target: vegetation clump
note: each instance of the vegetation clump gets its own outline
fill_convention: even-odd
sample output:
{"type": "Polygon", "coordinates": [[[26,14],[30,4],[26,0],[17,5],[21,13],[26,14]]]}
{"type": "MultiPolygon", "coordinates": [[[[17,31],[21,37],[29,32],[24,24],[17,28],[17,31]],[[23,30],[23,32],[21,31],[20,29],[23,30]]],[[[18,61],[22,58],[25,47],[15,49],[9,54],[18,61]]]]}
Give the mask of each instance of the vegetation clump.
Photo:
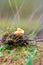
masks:
{"type": "Polygon", "coordinates": [[[9,31],[5,32],[3,36],[2,37],[2,43],[5,44],[17,46],[27,45],[28,43],[27,38],[24,37],[24,31],[22,29],[18,28],[17,31],[13,32],[10,31],[9,33],[9,31]]]}

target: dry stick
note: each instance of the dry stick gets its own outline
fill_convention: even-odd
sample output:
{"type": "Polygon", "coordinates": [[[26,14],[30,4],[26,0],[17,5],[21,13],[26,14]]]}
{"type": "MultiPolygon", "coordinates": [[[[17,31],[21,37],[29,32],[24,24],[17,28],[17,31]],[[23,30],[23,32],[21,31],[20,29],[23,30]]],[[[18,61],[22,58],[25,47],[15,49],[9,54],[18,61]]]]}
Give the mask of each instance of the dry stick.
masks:
{"type": "MultiPolygon", "coordinates": [[[[15,6],[16,6],[16,14],[18,10],[18,6],[16,0],[13,1],[15,2],[15,6]]],[[[19,16],[20,17],[19,15],[17,15],[17,17],[19,16]]],[[[18,14],[20,14],[18,13],[18,14]]]]}
{"type": "MultiPolygon", "coordinates": [[[[30,25],[31,21],[32,23],[33,18],[37,12],[40,8],[41,7],[37,8],[34,10],[33,11],[28,20],[30,25]]],[[[30,30],[30,29],[29,28],[29,30],[30,30]]]]}
{"type": "MultiPolygon", "coordinates": [[[[30,17],[29,21],[31,22],[33,17],[34,17],[35,13],[40,9],[38,8],[36,9],[35,10],[30,17]],[[33,16],[33,14],[34,14],[34,15],[33,16]]],[[[41,18],[43,15],[42,13],[41,16],[40,16],[38,21],[42,20],[41,19],[41,18]]],[[[38,32],[34,35],[37,36],[35,35],[39,32],[37,31],[38,32]]],[[[38,28],[39,28],[39,27],[38,26],[38,28]]],[[[39,30],[40,32],[40,29],[39,30]]]]}
{"type": "MultiPolygon", "coordinates": [[[[17,11],[17,7],[16,5],[17,14],[14,16],[16,17],[18,13],[19,14],[20,11],[23,6],[25,0],[24,0],[22,4],[21,4],[19,9],[17,11]]],[[[12,8],[11,2],[12,1],[8,0],[11,8],[13,11],[14,13],[14,10],[12,8]]],[[[16,2],[16,1],[15,0],[15,2],[16,2]]]]}
{"type": "MultiPolygon", "coordinates": [[[[40,23],[41,19],[42,16],[43,18],[43,14],[41,14],[38,20],[39,22],[40,23]]],[[[38,32],[38,31],[40,31],[41,29],[40,24],[39,26],[38,28],[40,29],[38,30],[37,29],[37,33],[33,36],[36,36],[38,32]]]]}
{"type": "MultiPolygon", "coordinates": [[[[23,7],[25,0],[24,0],[17,11],[16,17],[18,15],[21,10],[22,6],[23,7]]],[[[16,8],[17,10],[17,7],[16,8]]]]}
{"type": "MultiPolygon", "coordinates": [[[[40,22],[42,17],[43,15],[43,14],[41,14],[38,20],[40,24],[42,22],[40,22]]],[[[39,28],[39,32],[41,29],[41,25],[39,28]]],[[[37,30],[37,32],[36,35],[38,32],[37,30]]]]}
{"type": "MultiPolygon", "coordinates": [[[[40,16],[39,21],[40,25],[41,24],[41,20],[43,16],[43,12],[40,16]]],[[[41,29],[42,29],[41,25],[40,28],[41,29]]]]}
{"type": "MultiPolygon", "coordinates": [[[[14,17],[17,17],[16,25],[16,29],[18,27],[18,23],[20,20],[20,14],[18,12],[17,16],[14,17]]],[[[18,10],[18,6],[16,0],[14,0],[16,8],[16,13],[18,10]]]]}
{"type": "MultiPolygon", "coordinates": [[[[33,41],[34,43],[29,45],[31,46],[35,46],[39,48],[43,49],[42,47],[37,45],[36,43],[39,42],[41,42],[42,41],[43,43],[43,40],[32,40],[28,39],[30,40],[26,39],[19,39],[19,41],[33,41]]],[[[0,41],[2,41],[1,39],[0,41]]],[[[8,35],[8,37],[9,37],[9,36],[8,35]]],[[[4,40],[5,40],[5,39],[4,38],[4,40]]],[[[8,38],[8,40],[9,40],[9,39],[8,38]]]]}
{"type": "Polygon", "coordinates": [[[12,6],[11,0],[8,0],[10,6],[12,10],[13,14],[15,14],[14,11],[14,10],[12,6]]]}
{"type": "Polygon", "coordinates": [[[20,6],[19,9],[18,9],[18,7],[17,7],[17,3],[16,0],[15,0],[15,3],[16,3],[16,11],[18,12],[16,14],[15,17],[18,17],[18,22],[16,22],[16,24],[20,21],[20,14],[19,13],[20,13],[21,9],[23,6],[25,0],[22,3],[20,6]],[[17,10],[18,9],[18,10],[17,10]]]}
{"type": "Polygon", "coordinates": [[[37,12],[39,9],[38,7],[37,9],[35,9],[32,13],[29,18],[29,22],[31,22],[34,16],[37,12]]]}
{"type": "MultiPolygon", "coordinates": [[[[25,0],[23,1],[23,3],[20,5],[19,9],[18,9],[16,14],[15,17],[17,17],[17,15],[20,22],[20,15],[19,12],[21,11],[21,9],[23,7],[23,4],[24,4],[25,0]],[[19,16],[18,16],[19,15],[19,16]]],[[[8,1],[10,1],[9,3],[12,10],[13,10],[13,13],[14,13],[14,10],[12,9],[11,1],[9,0],[8,1]]],[[[17,6],[16,6],[16,9],[17,9],[17,6]]],[[[16,24],[17,24],[17,23],[16,24]]]]}
{"type": "MultiPolygon", "coordinates": [[[[15,16],[16,18],[17,14],[18,16],[21,9],[22,8],[25,1],[25,0],[23,2],[20,6],[19,9],[18,9],[16,0],[15,0],[16,6],[16,11],[17,9],[16,13],[17,12],[15,16]]],[[[10,2],[11,2],[11,1],[10,0],[10,2]]]]}

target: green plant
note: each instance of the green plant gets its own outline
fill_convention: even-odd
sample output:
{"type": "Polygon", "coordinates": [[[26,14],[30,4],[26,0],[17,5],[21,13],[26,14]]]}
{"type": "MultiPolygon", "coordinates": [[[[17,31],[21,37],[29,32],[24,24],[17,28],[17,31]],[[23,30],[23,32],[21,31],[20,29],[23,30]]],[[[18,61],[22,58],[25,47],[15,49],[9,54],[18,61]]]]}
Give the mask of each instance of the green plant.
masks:
{"type": "Polygon", "coordinates": [[[33,50],[29,49],[34,52],[29,56],[28,55],[28,59],[26,65],[33,65],[33,61],[32,60],[37,54],[37,49],[35,47],[33,50]]]}

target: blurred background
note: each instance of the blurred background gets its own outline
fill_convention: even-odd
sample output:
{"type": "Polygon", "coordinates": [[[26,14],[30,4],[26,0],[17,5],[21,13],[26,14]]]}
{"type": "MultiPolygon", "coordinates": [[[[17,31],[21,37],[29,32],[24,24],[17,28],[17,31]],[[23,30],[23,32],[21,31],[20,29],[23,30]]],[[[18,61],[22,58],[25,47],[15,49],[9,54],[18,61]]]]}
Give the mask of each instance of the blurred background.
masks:
{"type": "Polygon", "coordinates": [[[14,31],[15,29],[19,27],[24,29],[26,34],[27,34],[31,37],[38,35],[40,35],[42,38],[43,30],[43,0],[0,0],[0,31],[3,32],[1,31],[5,31],[9,29],[10,29],[14,31]]]}
{"type": "MultiPolygon", "coordinates": [[[[36,13],[39,15],[39,9],[38,8],[40,7],[40,0],[0,0],[0,18],[11,18],[14,17],[14,15],[17,13],[18,10],[19,10],[19,8],[20,8],[20,11],[19,13],[21,18],[29,18],[29,17],[35,9],[35,10],[38,9],[38,11],[36,13]],[[22,7],[20,8],[20,6],[22,7]],[[21,5],[22,5],[22,6],[21,5]]],[[[43,4],[43,3],[42,4],[43,4]]]]}

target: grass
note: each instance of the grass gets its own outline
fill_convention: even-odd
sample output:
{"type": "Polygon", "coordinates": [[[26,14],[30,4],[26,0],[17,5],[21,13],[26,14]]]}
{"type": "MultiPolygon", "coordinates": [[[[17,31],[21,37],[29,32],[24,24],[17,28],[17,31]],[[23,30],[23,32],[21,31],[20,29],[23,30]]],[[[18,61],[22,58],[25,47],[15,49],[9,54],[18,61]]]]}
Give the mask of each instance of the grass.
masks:
{"type": "MultiPolygon", "coordinates": [[[[0,54],[2,54],[3,57],[3,54],[4,54],[4,56],[6,60],[6,56],[7,56],[7,60],[9,59],[9,54],[15,62],[16,64],[18,62],[19,64],[21,61],[20,61],[20,58],[24,62],[25,60],[24,60],[24,57],[26,59],[29,54],[32,54],[30,53],[29,48],[23,47],[22,48],[18,47],[15,52],[15,48],[13,50],[11,50],[10,51],[8,50],[4,52],[3,54],[1,53],[0,54]],[[8,53],[6,54],[6,53],[8,53]],[[19,60],[19,61],[18,61],[19,60]],[[17,62],[16,61],[17,61],[17,62]]],[[[30,37],[33,37],[35,34],[37,34],[37,32],[39,31],[39,27],[40,25],[39,22],[37,20],[35,20],[33,22],[29,23],[27,20],[22,20],[20,22],[17,22],[17,27],[20,27],[20,28],[24,29],[25,32],[25,34],[28,34],[30,37]]],[[[16,25],[15,24],[16,24],[15,20],[14,22],[10,19],[9,20],[5,20],[5,19],[0,20],[0,31],[7,31],[9,29],[13,31],[15,31],[16,30],[16,25]]],[[[31,48],[30,50],[33,49],[31,48]]],[[[17,65],[18,65],[18,64],[17,65]]],[[[23,65],[23,64],[22,65],[23,65]]]]}
{"type": "Polygon", "coordinates": [[[8,62],[10,62],[8,61],[9,59],[13,61],[13,63],[12,62],[10,63],[9,64],[13,65],[15,63],[15,65],[24,65],[26,63],[26,65],[27,65],[27,63],[28,63],[32,65],[31,63],[32,62],[32,60],[30,62],[27,61],[29,60],[32,59],[32,55],[33,55],[33,57],[36,57],[37,54],[36,54],[37,52],[34,51],[34,50],[37,50],[34,47],[29,48],[28,46],[26,47],[23,46],[23,47],[21,47],[20,46],[16,48],[14,48],[15,49],[9,50],[6,48],[6,49],[4,49],[4,52],[3,51],[2,52],[0,51],[0,57],[2,57],[5,60],[7,61],[3,62],[3,59],[1,63],[1,65],[2,65],[3,63],[6,63],[8,65],[8,62]],[[20,63],[20,61],[22,62],[20,63]],[[34,53],[35,53],[35,54],[34,53]],[[11,59],[10,58],[11,58],[11,59]],[[2,63],[3,62],[3,63],[2,63]],[[27,62],[27,63],[26,62],[27,62]],[[11,63],[12,63],[12,64],[11,63]]]}
{"type": "Polygon", "coordinates": [[[15,31],[17,27],[19,27],[23,29],[24,29],[25,33],[26,34],[27,34],[31,37],[33,37],[36,33],[37,35],[38,30],[39,32],[40,26],[39,21],[37,20],[35,20],[30,23],[28,23],[30,22],[26,20],[22,20],[18,22],[16,22],[11,19],[5,20],[7,19],[1,19],[0,22],[0,30],[5,31],[9,29],[12,29],[10,30],[15,31]],[[17,25],[16,26],[16,24],[17,24],[17,25]],[[32,35],[31,36],[31,34],[32,34],[32,35]]]}

